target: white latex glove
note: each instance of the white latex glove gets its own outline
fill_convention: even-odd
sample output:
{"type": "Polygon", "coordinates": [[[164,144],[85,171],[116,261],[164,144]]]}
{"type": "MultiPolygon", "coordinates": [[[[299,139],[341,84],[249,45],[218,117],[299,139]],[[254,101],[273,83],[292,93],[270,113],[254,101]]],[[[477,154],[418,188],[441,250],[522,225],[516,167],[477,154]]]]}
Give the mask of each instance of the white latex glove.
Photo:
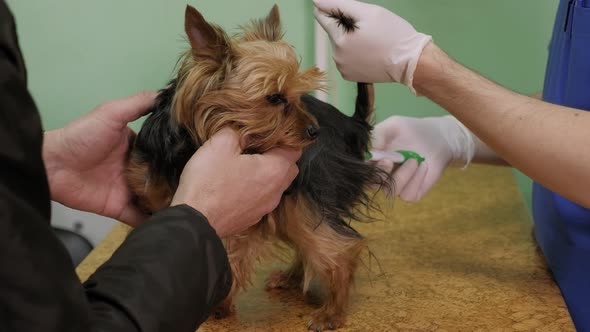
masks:
{"type": "Polygon", "coordinates": [[[396,194],[405,201],[415,202],[423,198],[440,177],[445,169],[451,164],[455,164],[467,167],[475,153],[476,145],[474,136],[467,128],[452,116],[417,118],[398,116],[393,116],[375,126],[372,136],[372,159],[381,168],[388,172],[394,171],[393,178],[396,194]],[[400,150],[411,150],[426,159],[420,163],[415,159],[409,159],[404,162],[404,158],[401,154],[394,152],[400,150]],[[400,166],[395,164],[404,163],[400,166]],[[394,166],[399,166],[394,170],[394,166]]]}
{"type": "Polygon", "coordinates": [[[388,10],[379,6],[352,0],[314,0],[315,10],[314,14],[317,20],[329,35],[333,45],[335,62],[344,79],[359,82],[397,82],[405,84],[415,93],[412,83],[415,69],[423,49],[432,40],[431,36],[416,31],[411,24],[388,10]],[[352,31],[347,32],[337,20],[329,15],[336,15],[340,12],[354,20],[356,28],[352,31]]]}

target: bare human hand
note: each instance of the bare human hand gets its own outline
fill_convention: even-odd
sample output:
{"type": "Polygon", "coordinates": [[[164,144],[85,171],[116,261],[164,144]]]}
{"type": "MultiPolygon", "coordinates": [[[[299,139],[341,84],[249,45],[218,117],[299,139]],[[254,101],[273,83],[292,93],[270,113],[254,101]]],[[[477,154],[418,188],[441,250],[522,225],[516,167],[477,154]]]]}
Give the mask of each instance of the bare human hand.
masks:
{"type": "Polygon", "coordinates": [[[277,207],[284,192],[299,173],[296,163],[302,152],[276,148],[262,154],[242,154],[237,133],[231,129],[226,128],[219,131],[196,152],[186,165],[181,176],[179,186],[172,201],[171,205],[187,204],[205,215],[220,237],[236,234],[255,224],[265,215],[269,213],[277,207]]]}
{"type": "Polygon", "coordinates": [[[129,152],[135,133],[126,125],[145,114],[153,104],[156,92],[145,92],[127,98],[105,102],[83,117],[62,128],[44,133],[43,157],[48,177],[52,199],[69,207],[113,218],[135,227],[146,218],[131,202],[131,195],[126,182],[125,173],[129,152]]]}

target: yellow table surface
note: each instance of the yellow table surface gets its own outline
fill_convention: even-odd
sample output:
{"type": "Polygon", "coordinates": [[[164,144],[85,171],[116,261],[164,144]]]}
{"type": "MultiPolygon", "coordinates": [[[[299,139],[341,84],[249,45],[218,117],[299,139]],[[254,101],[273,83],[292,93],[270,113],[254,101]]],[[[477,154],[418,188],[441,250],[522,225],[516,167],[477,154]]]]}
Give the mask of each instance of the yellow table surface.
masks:
{"type": "MultiPolygon", "coordinates": [[[[370,247],[381,265],[382,272],[373,258],[369,264],[368,254],[362,257],[367,266],[358,269],[347,324],[340,331],[575,331],[562,297],[537,249],[532,234],[532,225],[509,168],[482,166],[472,166],[466,171],[450,169],[429,195],[418,204],[407,204],[398,200],[392,204],[382,204],[384,220],[368,224],[359,224],[355,227],[369,239],[370,247]]],[[[274,261],[261,264],[254,279],[254,286],[237,300],[237,315],[221,320],[210,319],[197,331],[305,331],[313,305],[306,302],[300,293],[295,291],[264,291],[264,280],[272,270],[286,267],[285,262],[274,261]]],[[[80,278],[84,280],[107,258],[126,236],[126,228],[119,224],[77,269],[80,278]]]]}

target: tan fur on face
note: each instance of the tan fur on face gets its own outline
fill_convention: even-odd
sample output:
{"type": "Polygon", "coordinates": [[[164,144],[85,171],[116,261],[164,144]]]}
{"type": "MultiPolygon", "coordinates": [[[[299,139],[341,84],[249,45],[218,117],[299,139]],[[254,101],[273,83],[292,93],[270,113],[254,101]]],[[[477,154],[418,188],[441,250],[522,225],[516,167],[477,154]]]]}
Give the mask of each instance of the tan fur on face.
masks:
{"type": "Polygon", "coordinates": [[[304,109],[300,100],[302,95],[324,87],[323,82],[324,74],[315,68],[299,73],[299,62],[293,48],[278,37],[282,35],[277,11],[273,9],[267,18],[248,25],[239,37],[231,39],[218,27],[206,23],[202,17],[195,14],[187,15],[187,32],[192,48],[182,59],[177,81],[177,90],[173,100],[173,114],[177,122],[188,130],[199,146],[222,127],[230,125],[238,130],[248,152],[263,152],[278,146],[300,148],[307,146],[312,140],[306,136],[306,127],[317,124],[316,120],[304,109]],[[266,97],[274,94],[282,94],[288,103],[279,105],[272,105],[266,97]]]}

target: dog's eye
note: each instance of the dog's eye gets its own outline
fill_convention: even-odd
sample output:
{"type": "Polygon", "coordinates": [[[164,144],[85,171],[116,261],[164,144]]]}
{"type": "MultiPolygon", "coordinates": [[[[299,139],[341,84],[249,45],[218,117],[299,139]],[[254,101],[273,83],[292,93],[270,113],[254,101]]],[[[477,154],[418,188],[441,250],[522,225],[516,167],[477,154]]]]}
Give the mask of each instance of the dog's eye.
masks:
{"type": "Polygon", "coordinates": [[[270,104],[275,105],[287,104],[287,100],[285,96],[282,94],[272,94],[265,97],[270,104]]]}

